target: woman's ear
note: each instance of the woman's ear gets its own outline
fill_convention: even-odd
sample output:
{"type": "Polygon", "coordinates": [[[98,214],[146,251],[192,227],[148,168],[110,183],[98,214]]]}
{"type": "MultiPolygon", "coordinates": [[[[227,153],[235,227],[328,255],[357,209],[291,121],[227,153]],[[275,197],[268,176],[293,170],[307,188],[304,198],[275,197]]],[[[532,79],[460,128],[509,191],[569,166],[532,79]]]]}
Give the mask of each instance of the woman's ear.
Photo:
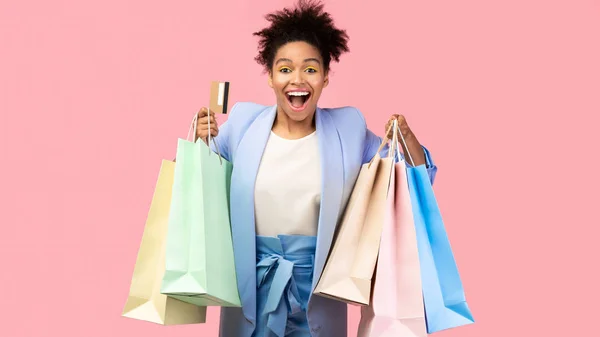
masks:
{"type": "Polygon", "coordinates": [[[329,71],[327,71],[325,72],[324,83],[323,88],[326,88],[328,86],[329,82],[329,71]]]}
{"type": "Polygon", "coordinates": [[[273,87],[273,75],[272,71],[268,71],[268,84],[272,89],[273,87]]]}

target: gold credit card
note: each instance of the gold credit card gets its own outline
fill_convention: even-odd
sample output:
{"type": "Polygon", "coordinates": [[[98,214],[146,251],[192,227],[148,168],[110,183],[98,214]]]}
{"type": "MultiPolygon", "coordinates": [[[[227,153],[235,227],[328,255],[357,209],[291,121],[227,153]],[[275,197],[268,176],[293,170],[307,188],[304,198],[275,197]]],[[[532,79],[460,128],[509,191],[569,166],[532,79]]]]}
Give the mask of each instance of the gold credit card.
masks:
{"type": "Polygon", "coordinates": [[[228,108],[227,104],[229,92],[229,82],[211,81],[210,100],[210,107],[209,105],[210,110],[216,113],[225,114],[227,113],[227,108],[228,108]]]}

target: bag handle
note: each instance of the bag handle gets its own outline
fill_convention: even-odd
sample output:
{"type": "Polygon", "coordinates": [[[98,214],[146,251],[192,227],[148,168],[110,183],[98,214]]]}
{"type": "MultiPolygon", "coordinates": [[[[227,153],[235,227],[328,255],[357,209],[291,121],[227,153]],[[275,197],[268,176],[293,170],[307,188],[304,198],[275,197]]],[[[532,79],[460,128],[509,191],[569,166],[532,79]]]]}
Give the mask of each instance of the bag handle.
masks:
{"type": "MultiPolygon", "coordinates": [[[[209,152],[209,156],[212,152],[210,148],[210,143],[211,139],[214,143],[218,154],[221,165],[222,165],[222,158],[216,138],[212,137],[211,138],[210,126],[210,109],[206,108],[209,112],[208,117],[208,139],[207,143],[209,152]]],[[[197,134],[198,113],[196,113],[193,118],[187,135],[186,140],[190,141],[190,131],[194,131],[193,132],[192,138],[195,139],[191,142],[196,142],[195,138],[197,134]]]]}
{"type": "Polygon", "coordinates": [[[398,121],[395,119],[393,123],[394,130],[392,140],[392,146],[390,150],[390,154],[391,153],[395,152],[398,158],[401,159],[402,157],[399,149],[398,136],[399,130],[398,121]]]}
{"type": "MultiPolygon", "coordinates": [[[[397,120],[394,120],[392,124],[390,125],[386,131],[386,133],[379,147],[376,152],[376,154],[380,153],[380,152],[388,141],[391,141],[391,146],[389,151],[388,152],[388,158],[393,156],[394,151],[398,151],[397,147],[398,143],[397,138],[397,128],[398,130],[397,120]],[[388,135],[393,129],[393,134],[392,139],[388,139],[388,135]]],[[[369,163],[368,167],[370,168],[371,165],[374,159],[374,156],[369,163]]]]}
{"type": "MultiPolygon", "coordinates": [[[[397,134],[399,134],[404,145],[404,150],[405,148],[408,155],[408,156],[413,167],[415,166],[411,155],[408,147],[403,136],[399,126],[397,126],[397,134]]],[[[396,139],[397,144],[398,142],[397,149],[398,151],[399,146],[398,139],[396,139]]],[[[401,157],[398,153],[398,157],[401,158],[401,157]]]]}

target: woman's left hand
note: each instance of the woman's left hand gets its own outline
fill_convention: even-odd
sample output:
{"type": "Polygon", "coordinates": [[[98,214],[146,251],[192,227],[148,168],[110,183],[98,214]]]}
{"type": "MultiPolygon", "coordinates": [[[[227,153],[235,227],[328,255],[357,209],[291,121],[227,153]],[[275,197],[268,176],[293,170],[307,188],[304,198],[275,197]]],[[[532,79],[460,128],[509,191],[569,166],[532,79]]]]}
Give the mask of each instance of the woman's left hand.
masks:
{"type": "Polygon", "coordinates": [[[426,163],[424,151],[421,145],[407,123],[406,119],[403,115],[395,114],[390,117],[385,127],[385,131],[389,130],[387,137],[390,141],[393,137],[393,129],[392,124],[396,119],[398,122],[398,126],[406,145],[406,147],[404,143],[400,137],[398,137],[398,141],[401,145],[407,161],[414,166],[418,166],[426,163]],[[407,155],[406,155],[408,151],[414,162],[414,164],[407,155]]]}
{"type": "MultiPolygon", "coordinates": [[[[393,121],[396,120],[398,121],[398,126],[401,132],[402,132],[402,136],[406,139],[412,132],[407,122],[405,117],[403,115],[395,114],[391,116],[386,125],[385,128],[386,132],[388,129],[389,131],[387,135],[387,138],[391,140],[393,136],[393,128],[391,128],[393,121]]],[[[400,137],[399,140],[400,142],[400,137]]]]}

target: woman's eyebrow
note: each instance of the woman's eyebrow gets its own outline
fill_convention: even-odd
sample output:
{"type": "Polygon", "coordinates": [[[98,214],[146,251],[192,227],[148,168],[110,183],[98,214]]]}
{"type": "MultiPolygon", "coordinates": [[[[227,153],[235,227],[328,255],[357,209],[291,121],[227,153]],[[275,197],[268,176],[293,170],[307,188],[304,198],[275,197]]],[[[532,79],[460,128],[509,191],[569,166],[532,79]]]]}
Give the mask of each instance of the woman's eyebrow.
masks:
{"type": "MultiPolygon", "coordinates": [[[[316,58],[308,58],[304,60],[305,64],[307,62],[315,62],[319,64],[321,64],[321,62],[316,58]]],[[[277,60],[275,64],[277,64],[281,62],[288,62],[293,63],[293,61],[287,58],[281,58],[277,60]]]]}

